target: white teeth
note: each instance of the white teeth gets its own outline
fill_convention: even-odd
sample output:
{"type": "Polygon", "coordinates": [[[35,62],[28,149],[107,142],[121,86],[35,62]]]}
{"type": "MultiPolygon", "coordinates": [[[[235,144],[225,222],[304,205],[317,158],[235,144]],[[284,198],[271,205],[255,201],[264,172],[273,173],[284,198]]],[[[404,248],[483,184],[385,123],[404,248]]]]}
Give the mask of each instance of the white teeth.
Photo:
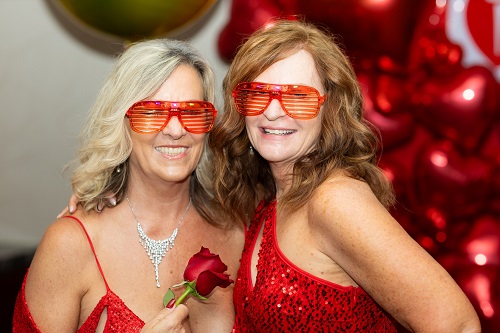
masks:
{"type": "Polygon", "coordinates": [[[158,152],[171,156],[175,156],[180,154],[186,151],[188,149],[185,147],[178,147],[174,148],[170,147],[157,147],[155,148],[158,152]]]}
{"type": "Polygon", "coordinates": [[[285,135],[293,133],[293,131],[291,130],[279,130],[263,129],[264,133],[268,134],[281,135],[285,135]]]}

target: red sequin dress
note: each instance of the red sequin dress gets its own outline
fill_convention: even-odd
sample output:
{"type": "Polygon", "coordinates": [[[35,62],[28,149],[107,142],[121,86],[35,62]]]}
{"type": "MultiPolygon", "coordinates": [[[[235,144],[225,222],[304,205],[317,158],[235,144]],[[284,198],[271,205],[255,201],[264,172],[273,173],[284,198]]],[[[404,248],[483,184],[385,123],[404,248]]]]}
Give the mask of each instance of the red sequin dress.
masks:
{"type": "MultiPolygon", "coordinates": [[[[86,234],[98,267],[105,283],[107,292],[100,300],[90,315],[77,331],[79,333],[94,333],[96,329],[104,309],[107,309],[107,319],[103,333],[119,332],[126,333],[140,332],[145,323],[127,307],[123,301],[109,288],[99,262],[92,242],[85,228],[80,220],[72,216],[66,216],[74,219],[80,223],[86,234]]],[[[31,332],[41,333],[33,319],[29,310],[25,297],[25,291],[26,275],[22,287],[17,297],[14,311],[13,322],[13,333],[33,333],[31,332]]]]}
{"type": "Polygon", "coordinates": [[[240,266],[234,288],[234,299],[236,314],[236,320],[233,333],[309,332],[354,332],[358,333],[371,332],[397,332],[394,322],[361,287],[339,285],[314,276],[297,267],[287,259],[277,246],[275,227],[276,208],[275,201],[270,203],[261,203],[257,209],[256,214],[247,232],[240,266]],[[258,273],[254,287],[252,286],[251,271],[251,257],[262,223],[264,223],[263,236],[257,265],[258,273]]]}

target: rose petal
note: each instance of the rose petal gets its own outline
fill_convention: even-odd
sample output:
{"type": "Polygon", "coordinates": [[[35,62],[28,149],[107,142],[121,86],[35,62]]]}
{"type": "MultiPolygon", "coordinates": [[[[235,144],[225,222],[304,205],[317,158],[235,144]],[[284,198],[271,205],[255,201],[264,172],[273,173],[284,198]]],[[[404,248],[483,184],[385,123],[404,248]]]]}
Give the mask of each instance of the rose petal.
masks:
{"type": "Polygon", "coordinates": [[[208,255],[212,254],[211,253],[209,249],[202,246],[199,252],[201,254],[208,255]]]}
{"type": "Polygon", "coordinates": [[[226,271],[227,267],[222,261],[219,256],[212,253],[206,248],[202,247],[200,251],[191,257],[187,265],[184,273],[184,277],[185,281],[192,281],[197,280],[199,274],[204,271],[210,270],[214,272],[222,273],[226,271]]]}
{"type": "Polygon", "coordinates": [[[214,288],[218,286],[222,288],[225,288],[235,281],[229,279],[229,274],[220,273],[207,270],[200,273],[196,282],[196,290],[200,295],[205,297],[212,292],[214,288]]]}

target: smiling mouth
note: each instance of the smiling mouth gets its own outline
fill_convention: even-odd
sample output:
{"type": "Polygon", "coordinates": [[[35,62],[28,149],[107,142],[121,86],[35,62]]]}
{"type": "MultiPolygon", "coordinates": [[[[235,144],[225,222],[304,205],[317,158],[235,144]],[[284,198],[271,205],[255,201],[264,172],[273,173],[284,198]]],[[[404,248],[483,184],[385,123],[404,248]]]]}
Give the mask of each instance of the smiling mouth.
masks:
{"type": "Polygon", "coordinates": [[[162,154],[164,154],[170,156],[176,156],[181,154],[188,150],[187,149],[186,147],[174,147],[176,148],[170,147],[156,147],[155,149],[162,154]]]}
{"type": "Polygon", "coordinates": [[[274,130],[262,128],[263,133],[266,134],[279,135],[284,136],[282,135],[287,135],[291,134],[295,132],[294,130],[274,130]]]}

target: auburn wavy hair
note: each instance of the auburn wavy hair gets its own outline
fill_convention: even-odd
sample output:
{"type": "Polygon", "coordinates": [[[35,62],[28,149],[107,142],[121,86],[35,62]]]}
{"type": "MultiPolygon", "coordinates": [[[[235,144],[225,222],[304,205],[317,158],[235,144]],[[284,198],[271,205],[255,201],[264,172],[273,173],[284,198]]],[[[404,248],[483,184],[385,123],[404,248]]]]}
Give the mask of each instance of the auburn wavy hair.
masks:
{"type": "Polygon", "coordinates": [[[241,223],[247,223],[252,216],[257,204],[262,200],[272,200],[276,194],[276,189],[269,165],[257,152],[252,155],[249,148],[250,144],[245,128],[245,117],[237,113],[231,92],[239,82],[251,81],[273,64],[300,50],[305,50],[311,54],[327,96],[322,108],[323,118],[321,131],[318,142],[312,151],[296,161],[293,168],[292,185],[283,195],[278,202],[278,211],[289,213],[298,209],[308,201],[316,188],[334,172],[340,170],[351,177],[367,182],[383,206],[389,207],[395,201],[392,185],[383,172],[377,165],[377,153],[380,147],[377,132],[363,117],[363,103],[361,91],[354,71],[347,57],[331,33],[327,30],[302,21],[278,20],[252,34],[239,49],[223,82],[224,111],[217,120],[209,137],[209,146],[212,151],[214,163],[214,173],[213,184],[214,198],[230,218],[241,223]]]}

